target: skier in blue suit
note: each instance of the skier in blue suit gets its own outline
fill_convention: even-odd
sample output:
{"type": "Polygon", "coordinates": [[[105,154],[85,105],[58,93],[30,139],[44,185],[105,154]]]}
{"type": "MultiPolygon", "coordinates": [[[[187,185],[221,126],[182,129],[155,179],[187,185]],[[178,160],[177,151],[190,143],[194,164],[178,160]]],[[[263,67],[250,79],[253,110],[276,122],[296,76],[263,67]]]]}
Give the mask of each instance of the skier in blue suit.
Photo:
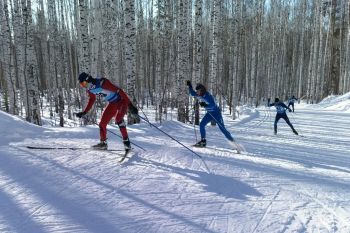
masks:
{"type": "Polygon", "coordinates": [[[275,106],[277,112],[274,123],[274,133],[276,136],[277,132],[277,124],[281,117],[282,118],[283,118],[290,127],[292,130],[294,134],[298,135],[298,133],[294,128],[289,119],[286,113],[287,108],[289,112],[292,112],[292,110],[282,102],[280,102],[279,98],[275,98],[275,102],[271,104],[270,103],[270,99],[268,99],[268,107],[273,106],[275,106]]]}
{"type": "Polygon", "coordinates": [[[229,141],[233,143],[236,148],[238,147],[234,140],[234,139],[228,130],[225,128],[220,108],[216,105],[214,98],[206,89],[204,85],[200,84],[200,83],[196,85],[195,91],[194,91],[192,86],[191,81],[188,80],[186,83],[189,89],[189,91],[190,95],[195,97],[199,100],[199,104],[206,109],[207,112],[202,119],[199,125],[200,128],[201,140],[195,144],[195,146],[200,147],[205,147],[206,145],[206,134],[205,127],[210,121],[214,120],[217,124],[219,128],[221,131],[229,141]]]}

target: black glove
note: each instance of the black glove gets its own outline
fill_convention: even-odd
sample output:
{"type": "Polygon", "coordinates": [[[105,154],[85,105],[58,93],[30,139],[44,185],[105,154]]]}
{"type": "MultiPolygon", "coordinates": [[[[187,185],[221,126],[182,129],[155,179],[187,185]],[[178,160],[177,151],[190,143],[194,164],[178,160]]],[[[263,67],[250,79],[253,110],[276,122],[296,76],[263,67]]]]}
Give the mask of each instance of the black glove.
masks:
{"type": "Polygon", "coordinates": [[[129,112],[131,113],[129,114],[138,115],[138,110],[131,102],[128,107],[129,112]]]}
{"type": "Polygon", "coordinates": [[[287,110],[290,112],[292,112],[292,110],[290,109],[287,110]]]}
{"type": "Polygon", "coordinates": [[[86,115],[86,112],[79,112],[74,114],[79,118],[81,118],[86,115]]]}
{"type": "Polygon", "coordinates": [[[208,104],[204,102],[199,102],[200,106],[204,107],[208,106],[208,104]]]}
{"type": "Polygon", "coordinates": [[[190,80],[187,80],[186,83],[187,86],[191,88],[192,88],[192,85],[190,80]]]}

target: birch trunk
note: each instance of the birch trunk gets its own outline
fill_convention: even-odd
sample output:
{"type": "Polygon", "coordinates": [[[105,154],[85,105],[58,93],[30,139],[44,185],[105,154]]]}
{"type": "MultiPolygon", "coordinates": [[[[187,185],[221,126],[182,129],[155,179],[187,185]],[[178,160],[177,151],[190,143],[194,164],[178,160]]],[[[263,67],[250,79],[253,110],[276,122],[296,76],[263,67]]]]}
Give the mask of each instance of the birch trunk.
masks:
{"type": "Polygon", "coordinates": [[[39,97],[37,71],[37,65],[36,58],[34,50],[34,29],[32,19],[32,13],[31,2],[30,0],[26,2],[22,0],[22,4],[23,16],[26,30],[25,31],[26,44],[25,45],[26,49],[25,56],[26,54],[25,65],[25,78],[28,82],[28,104],[27,111],[28,109],[27,117],[27,121],[31,122],[38,125],[42,125],[40,113],[40,107],[39,103],[40,103],[39,97]]]}
{"type": "Polygon", "coordinates": [[[332,0],[331,9],[330,26],[331,40],[330,38],[331,43],[330,46],[331,52],[330,59],[331,57],[330,64],[330,83],[331,93],[336,95],[339,94],[339,88],[340,66],[340,31],[339,26],[336,26],[336,18],[337,0],[332,0]]]}
{"type": "Polygon", "coordinates": [[[217,77],[218,67],[218,52],[219,46],[218,42],[219,36],[218,31],[219,23],[219,19],[220,1],[218,0],[213,0],[212,4],[213,2],[211,17],[211,36],[212,40],[210,49],[209,60],[209,71],[208,88],[211,93],[215,96],[217,91],[215,86],[215,81],[217,77]]]}
{"type": "Polygon", "coordinates": [[[9,8],[8,1],[3,1],[4,7],[4,17],[5,17],[2,21],[2,26],[4,34],[4,56],[5,78],[7,85],[6,87],[8,96],[7,101],[8,110],[10,114],[14,114],[17,115],[18,113],[16,90],[15,84],[14,61],[14,56],[12,52],[13,45],[12,42],[11,29],[11,25],[9,13],[9,8]]]}
{"type": "Polygon", "coordinates": [[[305,30],[304,30],[306,23],[305,24],[306,19],[307,1],[308,0],[303,0],[302,6],[301,19],[302,17],[301,22],[300,28],[301,34],[299,45],[299,51],[298,70],[298,90],[297,94],[299,101],[302,96],[302,91],[304,75],[304,69],[303,71],[304,65],[304,44],[305,30]]]}
{"type": "Polygon", "coordinates": [[[79,30],[80,40],[79,69],[79,73],[84,72],[90,73],[90,64],[89,60],[90,50],[89,36],[88,25],[88,9],[86,0],[79,0],[79,11],[80,19],[79,30]]]}
{"type": "MultiPolygon", "coordinates": [[[[134,0],[124,0],[125,24],[125,61],[126,67],[127,89],[128,95],[132,98],[131,101],[136,102],[135,95],[135,89],[136,77],[135,75],[136,61],[135,57],[136,41],[135,6],[134,0]]],[[[128,113],[128,124],[133,124],[141,122],[139,118],[134,118],[128,113]]]]}
{"type": "Polygon", "coordinates": [[[185,83],[188,60],[188,56],[187,51],[188,46],[186,43],[186,38],[188,35],[187,28],[187,18],[186,20],[188,5],[188,0],[179,0],[178,3],[178,25],[179,25],[177,33],[178,57],[177,61],[179,62],[177,66],[178,70],[177,77],[177,86],[176,95],[178,98],[178,104],[177,102],[178,110],[178,121],[182,122],[186,122],[188,118],[185,106],[186,106],[187,94],[185,83]]]}
{"type": "MultiPolygon", "coordinates": [[[[199,83],[201,82],[202,72],[202,63],[203,65],[202,58],[202,0],[196,0],[195,3],[195,23],[194,28],[195,26],[194,32],[195,30],[194,39],[194,73],[193,77],[194,83],[199,83]]],[[[194,107],[195,114],[195,118],[194,121],[196,125],[199,125],[199,106],[198,101],[196,101],[194,107]]]]}

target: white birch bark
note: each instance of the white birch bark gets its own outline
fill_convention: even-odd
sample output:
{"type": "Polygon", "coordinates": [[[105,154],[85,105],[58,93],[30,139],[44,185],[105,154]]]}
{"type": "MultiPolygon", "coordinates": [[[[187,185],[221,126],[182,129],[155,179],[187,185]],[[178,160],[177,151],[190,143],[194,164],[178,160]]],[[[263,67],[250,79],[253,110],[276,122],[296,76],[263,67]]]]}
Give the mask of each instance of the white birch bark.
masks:
{"type": "Polygon", "coordinates": [[[100,70],[98,70],[98,67],[101,67],[100,62],[98,58],[99,54],[100,36],[102,32],[101,29],[102,28],[100,12],[98,2],[96,1],[92,1],[91,4],[90,16],[88,21],[90,26],[89,34],[89,38],[91,45],[91,52],[89,56],[90,60],[90,73],[92,77],[96,77],[101,75],[100,70]]]}
{"type": "Polygon", "coordinates": [[[314,101],[318,102],[319,101],[320,101],[323,95],[324,91],[323,84],[324,86],[324,75],[323,70],[324,64],[322,63],[324,54],[322,53],[322,49],[324,45],[324,41],[323,37],[324,33],[323,20],[321,12],[321,5],[317,4],[318,13],[317,16],[318,21],[316,21],[317,25],[317,29],[319,34],[318,37],[316,36],[318,44],[317,49],[317,53],[315,54],[314,61],[313,60],[314,64],[315,77],[316,81],[314,89],[314,101]]]}
{"type": "Polygon", "coordinates": [[[177,102],[178,110],[178,120],[181,122],[185,122],[187,118],[186,113],[185,105],[187,99],[187,95],[185,83],[186,77],[186,73],[188,62],[188,54],[186,54],[188,51],[188,46],[186,43],[186,37],[188,36],[187,31],[187,21],[186,17],[188,14],[187,9],[188,11],[188,0],[179,0],[178,3],[178,25],[177,37],[178,53],[177,66],[178,70],[177,77],[177,86],[178,88],[176,94],[178,98],[178,104],[177,102]]]}
{"type": "Polygon", "coordinates": [[[21,6],[19,5],[19,1],[15,0],[14,2],[13,0],[13,7],[12,5],[13,11],[12,15],[13,17],[13,23],[12,23],[14,38],[15,56],[16,60],[15,64],[16,68],[16,75],[19,83],[20,89],[21,98],[24,104],[24,106],[28,106],[28,93],[27,89],[28,89],[27,81],[24,77],[25,72],[24,68],[25,60],[25,50],[24,52],[25,46],[25,33],[24,35],[25,30],[25,26],[23,22],[23,18],[21,12],[21,6]]]}
{"type": "Polygon", "coordinates": [[[79,11],[80,19],[79,23],[80,47],[79,52],[80,50],[79,57],[79,73],[84,72],[90,73],[90,56],[89,58],[90,52],[89,34],[88,25],[88,13],[87,0],[79,0],[79,11]]]}
{"type": "Polygon", "coordinates": [[[155,88],[156,109],[156,113],[155,120],[160,122],[161,124],[162,118],[162,107],[163,94],[164,90],[162,86],[162,80],[164,77],[162,73],[164,69],[164,59],[163,52],[165,48],[164,42],[165,24],[164,20],[165,20],[165,4],[163,0],[158,0],[157,2],[158,16],[156,21],[155,50],[155,88]]]}
{"type": "Polygon", "coordinates": [[[38,77],[37,79],[38,74],[36,56],[34,50],[34,27],[32,19],[32,9],[30,0],[26,2],[22,0],[22,9],[25,26],[26,30],[25,29],[26,35],[26,43],[25,45],[26,49],[25,56],[26,54],[25,71],[25,79],[27,79],[28,85],[28,104],[27,111],[28,109],[27,117],[27,121],[31,122],[38,125],[42,125],[40,113],[40,104],[38,86],[38,77]]]}
{"type": "Polygon", "coordinates": [[[302,91],[304,75],[304,43],[305,31],[304,29],[306,25],[305,21],[306,21],[307,1],[308,0],[303,0],[301,11],[301,23],[300,27],[301,35],[299,45],[299,50],[298,69],[298,89],[297,96],[300,98],[298,98],[299,100],[302,96],[302,91]]]}
{"type": "Polygon", "coordinates": [[[5,78],[7,86],[8,102],[6,105],[8,106],[8,110],[10,114],[18,114],[17,99],[15,85],[14,61],[14,56],[12,52],[12,47],[11,24],[9,12],[9,8],[8,1],[4,1],[3,4],[4,14],[4,18],[2,21],[2,25],[4,38],[3,43],[4,41],[4,57],[3,62],[4,60],[5,74],[5,78]]]}
{"type": "MultiPolygon", "coordinates": [[[[127,88],[127,92],[130,97],[132,102],[136,102],[135,96],[136,78],[135,72],[136,66],[135,49],[136,51],[136,31],[135,8],[135,0],[124,0],[125,24],[125,35],[124,39],[125,47],[125,64],[126,68],[127,88]]],[[[139,118],[135,119],[128,113],[128,124],[138,123],[140,120],[139,118]]]]}
{"type": "Polygon", "coordinates": [[[196,0],[195,3],[195,21],[194,28],[195,26],[194,32],[195,30],[194,41],[194,60],[195,58],[194,65],[194,81],[195,83],[199,83],[201,82],[202,74],[202,0],[196,0]]]}
{"type": "Polygon", "coordinates": [[[218,62],[218,50],[219,46],[218,41],[219,34],[218,30],[219,26],[219,19],[220,1],[218,0],[213,0],[213,4],[211,16],[211,23],[212,43],[210,48],[209,61],[209,78],[208,83],[209,91],[214,95],[216,95],[215,81],[217,77],[218,67],[217,60],[218,62]]]}
{"type": "Polygon", "coordinates": [[[336,16],[336,12],[339,0],[331,0],[331,5],[330,26],[330,31],[331,35],[330,42],[330,65],[329,69],[330,75],[329,73],[330,79],[330,92],[332,92],[328,94],[339,94],[339,90],[340,62],[340,53],[339,49],[340,45],[340,40],[339,25],[336,25],[337,21],[336,16]]]}
{"type": "Polygon", "coordinates": [[[347,8],[346,8],[347,32],[346,46],[345,57],[345,71],[343,84],[342,84],[344,88],[343,92],[349,92],[350,90],[350,1],[348,1],[347,5],[346,3],[347,8]]]}

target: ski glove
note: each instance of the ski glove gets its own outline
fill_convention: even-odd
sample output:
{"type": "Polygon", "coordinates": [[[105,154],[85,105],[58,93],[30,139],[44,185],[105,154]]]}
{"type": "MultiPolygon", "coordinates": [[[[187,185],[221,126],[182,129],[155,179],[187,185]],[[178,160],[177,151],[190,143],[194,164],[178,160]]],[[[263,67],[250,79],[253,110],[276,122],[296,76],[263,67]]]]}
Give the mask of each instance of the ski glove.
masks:
{"type": "Polygon", "coordinates": [[[292,110],[290,109],[287,110],[290,112],[292,112],[292,110]]]}
{"type": "Polygon", "coordinates": [[[86,115],[86,112],[79,112],[75,114],[78,118],[81,118],[86,115]]]}
{"type": "Polygon", "coordinates": [[[199,104],[201,105],[199,106],[206,107],[208,106],[208,104],[204,102],[200,102],[199,104]]]}
{"type": "Polygon", "coordinates": [[[186,83],[187,86],[191,88],[192,88],[192,85],[190,80],[187,80],[186,83]]]}

